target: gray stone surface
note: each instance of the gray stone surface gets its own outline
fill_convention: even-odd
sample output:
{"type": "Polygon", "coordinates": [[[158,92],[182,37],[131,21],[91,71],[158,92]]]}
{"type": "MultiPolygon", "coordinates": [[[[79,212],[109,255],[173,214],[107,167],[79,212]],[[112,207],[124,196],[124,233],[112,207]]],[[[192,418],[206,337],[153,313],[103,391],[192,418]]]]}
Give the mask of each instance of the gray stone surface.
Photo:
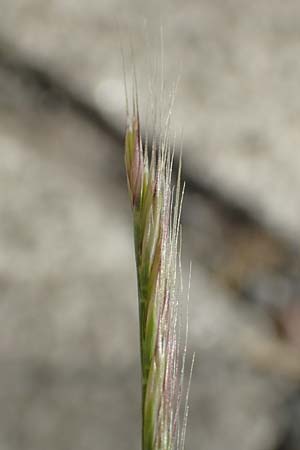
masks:
{"type": "MultiPolygon", "coordinates": [[[[0,176],[1,246],[0,269],[1,296],[0,307],[0,399],[0,449],[14,450],[122,448],[139,449],[139,420],[138,335],[134,269],[129,210],[124,176],[119,177],[117,168],[122,164],[121,150],[114,141],[65,104],[53,99],[51,94],[43,93],[9,73],[2,70],[0,96],[0,143],[1,153],[0,176]]],[[[257,370],[247,352],[251,335],[271,339],[273,335],[271,323],[267,318],[247,308],[239,307],[195,263],[191,291],[190,316],[190,348],[197,354],[190,399],[191,409],[187,448],[239,450],[242,442],[244,450],[263,450],[273,448],[283,429],[283,412],[280,407],[291,387],[290,383],[257,370]]],[[[184,268],[196,255],[190,252],[184,255],[184,268]]],[[[192,247],[188,232],[185,236],[187,248],[192,247]]]]}
{"type": "Polygon", "coordinates": [[[137,344],[137,317],[135,299],[135,285],[129,223],[123,218],[125,209],[128,216],[126,191],[116,186],[113,173],[108,167],[113,166],[114,143],[66,108],[47,105],[27,89],[24,96],[10,80],[1,92],[1,106],[0,146],[1,150],[0,179],[1,188],[0,205],[1,214],[0,239],[1,244],[0,275],[1,291],[0,398],[0,435],[1,449],[52,449],[115,448],[123,442],[123,448],[137,448],[138,398],[135,387],[138,381],[137,363],[135,351],[137,344]]]}
{"type": "MultiPolygon", "coordinates": [[[[57,93],[18,77],[18,71],[1,66],[0,75],[0,331],[0,450],[85,450],[120,448],[139,449],[138,333],[134,267],[129,208],[122,166],[122,150],[117,141],[57,93]]],[[[176,103],[175,128],[183,126],[187,172],[215,187],[292,241],[299,233],[297,141],[297,95],[293,96],[297,75],[297,25],[300,9],[295,2],[270,2],[216,1],[155,3],[87,1],[83,4],[73,1],[1,0],[0,34],[2,51],[18,61],[39,67],[87,102],[95,106],[117,127],[123,127],[122,76],[117,28],[127,43],[128,34],[133,36],[138,72],[142,73],[147,45],[142,17],[148,17],[147,33],[154,35],[160,19],[165,29],[165,55],[167,80],[175,79],[181,71],[181,81],[176,103]]],[[[188,193],[184,212],[185,232],[184,268],[190,259],[194,260],[190,307],[190,350],[197,354],[190,399],[190,417],[186,448],[208,450],[274,450],[285,428],[284,401],[294,386],[289,379],[299,380],[299,366],[293,364],[292,373],[278,367],[276,344],[273,323],[261,310],[238,303],[235,293],[224,289],[204,269],[218,267],[218,274],[233,271],[244,277],[242,255],[257,246],[257,255],[250,264],[258,270],[255,259],[267,261],[271,268],[278,267],[279,251],[250,231],[240,235],[237,228],[230,228],[225,232],[223,219],[199,198],[188,193]],[[224,244],[224,240],[236,250],[235,263],[224,244]],[[272,352],[263,353],[270,343],[272,352]]],[[[156,35],[149,48],[149,60],[157,57],[160,39],[156,35]]],[[[289,358],[287,345],[282,351],[289,358]]],[[[296,351],[289,357],[295,362],[296,351]]]]}
{"type": "MultiPolygon", "coordinates": [[[[0,19],[0,36],[20,54],[63,80],[69,86],[116,120],[123,112],[122,90],[123,86],[119,46],[120,39],[125,48],[132,39],[138,70],[149,70],[145,61],[157,58],[159,51],[159,25],[163,24],[165,37],[165,58],[167,79],[170,83],[180,72],[181,78],[175,117],[175,129],[183,128],[186,151],[185,164],[193,174],[249,210],[272,229],[298,245],[300,233],[300,208],[298,199],[300,163],[299,156],[299,116],[300,100],[297,94],[300,66],[298,62],[300,9],[298,2],[292,1],[268,0],[247,2],[238,0],[195,0],[173,2],[107,1],[88,0],[80,4],[75,1],[58,1],[47,2],[32,0],[1,0],[3,12],[0,19]]],[[[141,75],[141,86],[145,77],[141,75]]]]}

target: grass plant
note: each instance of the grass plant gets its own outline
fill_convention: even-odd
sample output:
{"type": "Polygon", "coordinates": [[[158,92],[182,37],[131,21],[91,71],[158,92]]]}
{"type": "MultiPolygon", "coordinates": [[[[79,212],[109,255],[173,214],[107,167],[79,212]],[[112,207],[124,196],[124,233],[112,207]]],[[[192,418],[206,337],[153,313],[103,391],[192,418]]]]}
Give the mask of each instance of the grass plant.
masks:
{"type": "Polygon", "coordinates": [[[183,385],[187,330],[182,334],[180,300],[182,292],[181,271],[181,225],[180,220],[184,187],[181,181],[181,161],[178,168],[176,180],[173,184],[173,170],[175,142],[170,137],[170,124],[173,94],[165,119],[163,121],[161,111],[153,115],[153,134],[151,139],[142,137],[136,77],[134,78],[132,99],[129,106],[128,95],[126,91],[127,121],[125,137],[125,163],[129,194],[132,211],[138,292],[142,394],[142,450],[184,450],[184,445],[187,415],[188,411],[187,396],[183,396],[183,385]]]}

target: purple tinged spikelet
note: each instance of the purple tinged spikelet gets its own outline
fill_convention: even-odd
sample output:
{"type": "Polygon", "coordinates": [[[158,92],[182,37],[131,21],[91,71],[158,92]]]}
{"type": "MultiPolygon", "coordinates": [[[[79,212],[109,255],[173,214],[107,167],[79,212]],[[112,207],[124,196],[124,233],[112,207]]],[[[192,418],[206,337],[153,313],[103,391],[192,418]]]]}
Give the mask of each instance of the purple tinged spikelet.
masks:
{"type": "Polygon", "coordinates": [[[139,120],[136,116],[128,125],[125,140],[125,158],[126,170],[128,182],[129,193],[131,194],[131,198],[132,206],[135,207],[136,203],[140,201],[141,189],[142,185],[143,167],[143,158],[141,141],[140,136],[139,120]]]}

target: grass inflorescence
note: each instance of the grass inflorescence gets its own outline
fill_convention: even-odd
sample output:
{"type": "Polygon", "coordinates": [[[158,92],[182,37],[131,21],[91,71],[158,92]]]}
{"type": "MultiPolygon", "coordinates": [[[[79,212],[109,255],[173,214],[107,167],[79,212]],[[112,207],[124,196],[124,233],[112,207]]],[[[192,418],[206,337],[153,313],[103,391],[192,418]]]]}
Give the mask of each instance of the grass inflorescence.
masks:
{"type": "Polygon", "coordinates": [[[184,187],[181,181],[181,161],[174,184],[172,178],[175,143],[170,138],[170,108],[163,124],[158,127],[150,142],[147,137],[143,142],[142,136],[137,91],[137,84],[135,80],[131,108],[128,107],[128,97],[126,92],[127,106],[127,124],[125,138],[125,163],[130,200],[132,209],[137,277],[140,332],[140,346],[142,385],[142,450],[166,450],[183,449],[187,412],[186,403],[181,420],[182,389],[186,348],[186,338],[181,345],[180,319],[181,267],[180,263],[181,243],[181,226],[180,219],[184,187]]]}

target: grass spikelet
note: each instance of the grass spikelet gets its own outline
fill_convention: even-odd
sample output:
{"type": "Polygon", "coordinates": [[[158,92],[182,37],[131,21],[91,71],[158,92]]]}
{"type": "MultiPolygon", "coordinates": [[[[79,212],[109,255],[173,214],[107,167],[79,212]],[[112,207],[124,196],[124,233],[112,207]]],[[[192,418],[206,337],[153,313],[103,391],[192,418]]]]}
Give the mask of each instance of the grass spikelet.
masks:
{"type": "Polygon", "coordinates": [[[136,80],[134,81],[132,105],[129,112],[127,92],[126,94],[127,114],[127,124],[125,138],[125,163],[129,193],[133,217],[134,239],[137,275],[140,333],[140,347],[142,386],[142,450],[183,450],[187,407],[184,412],[183,425],[180,424],[180,409],[186,347],[186,340],[181,355],[179,301],[181,288],[179,280],[181,243],[181,230],[180,219],[184,187],[181,182],[181,163],[179,167],[176,184],[172,185],[172,175],[174,155],[174,146],[169,137],[171,107],[168,112],[164,123],[157,126],[151,143],[142,140],[136,80]]]}

